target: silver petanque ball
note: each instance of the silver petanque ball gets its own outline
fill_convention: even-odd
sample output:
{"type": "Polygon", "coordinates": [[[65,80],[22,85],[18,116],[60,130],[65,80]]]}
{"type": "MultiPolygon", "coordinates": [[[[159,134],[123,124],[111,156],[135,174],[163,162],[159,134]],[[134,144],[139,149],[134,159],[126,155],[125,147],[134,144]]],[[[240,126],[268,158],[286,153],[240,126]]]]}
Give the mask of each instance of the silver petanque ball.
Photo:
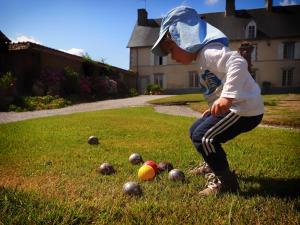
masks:
{"type": "Polygon", "coordinates": [[[134,154],[131,154],[129,158],[129,162],[130,162],[135,165],[141,163],[143,163],[143,160],[140,154],[136,153],[132,153],[134,154]]]}
{"type": "Polygon", "coordinates": [[[99,172],[104,175],[109,175],[115,172],[114,168],[113,167],[110,163],[102,163],[98,169],[98,173],[99,172]]]}
{"type": "Polygon", "coordinates": [[[173,169],[169,172],[168,177],[168,179],[174,181],[183,181],[185,180],[185,176],[183,172],[181,170],[177,169],[173,169]]]}
{"type": "Polygon", "coordinates": [[[137,182],[128,182],[123,185],[123,192],[128,195],[133,195],[138,196],[142,194],[142,190],[140,186],[137,182]]]}
{"type": "Polygon", "coordinates": [[[95,136],[90,136],[88,139],[88,143],[91,145],[95,145],[99,144],[99,139],[95,136]]]}
{"type": "Polygon", "coordinates": [[[159,163],[157,167],[158,167],[158,171],[161,172],[166,171],[170,172],[174,167],[173,167],[172,163],[171,163],[167,161],[163,161],[159,163]]]}

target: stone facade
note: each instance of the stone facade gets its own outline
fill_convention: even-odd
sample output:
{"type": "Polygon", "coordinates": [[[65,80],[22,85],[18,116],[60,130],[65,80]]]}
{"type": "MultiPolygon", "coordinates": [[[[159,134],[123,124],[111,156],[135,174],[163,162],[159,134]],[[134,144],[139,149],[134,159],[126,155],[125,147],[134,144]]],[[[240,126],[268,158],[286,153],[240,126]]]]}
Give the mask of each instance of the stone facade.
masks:
{"type": "MultiPolygon", "coordinates": [[[[221,30],[229,37],[230,43],[230,48],[239,52],[242,46],[246,43],[251,46],[252,50],[250,57],[248,56],[249,67],[251,65],[251,73],[264,92],[271,91],[275,93],[292,92],[300,92],[300,27],[296,24],[300,24],[300,6],[289,6],[283,7],[279,6],[273,7],[270,0],[266,1],[266,9],[240,10],[235,10],[234,0],[226,0],[227,7],[225,13],[212,13],[198,15],[213,25],[221,30]]],[[[130,51],[130,69],[138,74],[138,83],[139,91],[143,92],[148,84],[156,83],[161,85],[166,93],[186,93],[199,91],[197,75],[199,71],[198,65],[195,62],[187,66],[176,63],[170,56],[160,58],[155,56],[151,52],[151,48],[158,36],[161,19],[150,19],[146,20],[147,14],[144,9],[140,9],[138,15],[144,15],[135,26],[128,44],[130,51]]]]}
{"type": "MultiPolygon", "coordinates": [[[[85,61],[84,58],[44,46],[29,42],[17,43],[11,43],[2,41],[2,46],[0,53],[0,74],[9,71],[17,78],[17,85],[18,93],[22,95],[28,95],[32,94],[32,89],[34,81],[42,74],[44,70],[61,71],[66,67],[70,68],[74,71],[82,75],[86,75],[84,69],[84,65],[85,61]]],[[[129,88],[136,88],[136,73],[116,67],[104,64],[96,61],[93,65],[94,69],[93,70],[94,75],[100,75],[103,68],[109,68],[110,72],[109,76],[116,76],[122,79],[129,88]]]]}

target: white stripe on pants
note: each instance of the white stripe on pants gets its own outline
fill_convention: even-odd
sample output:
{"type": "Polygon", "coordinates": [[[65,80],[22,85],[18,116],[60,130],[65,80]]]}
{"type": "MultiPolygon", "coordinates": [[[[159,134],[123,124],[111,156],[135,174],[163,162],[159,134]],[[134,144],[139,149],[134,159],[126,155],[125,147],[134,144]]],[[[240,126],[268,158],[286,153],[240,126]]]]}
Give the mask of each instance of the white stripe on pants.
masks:
{"type": "Polygon", "coordinates": [[[202,139],[203,148],[204,150],[206,155],[213,152],[215,153],[216,152],[214,147],[211,143],[213,142],[213,138],[217,135],[224,131],[234,124],[240,117],[240,116],[232,112],[229,113],[229,114],[217,123],[207,131],[204,135],[202,139]]]}

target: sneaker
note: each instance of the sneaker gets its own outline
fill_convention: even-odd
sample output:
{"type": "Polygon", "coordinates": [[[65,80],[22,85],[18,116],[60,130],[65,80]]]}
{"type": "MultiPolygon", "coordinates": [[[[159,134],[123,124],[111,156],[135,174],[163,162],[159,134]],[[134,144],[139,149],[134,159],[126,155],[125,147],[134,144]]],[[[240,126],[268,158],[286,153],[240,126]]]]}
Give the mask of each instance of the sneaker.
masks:
{"type": "Polygon", "coordinates": [[[231,172],[228,169],[227,171],[219,172],[217,176],[215,173],[212,173],[206,174],[207,182],[204,189],[198,193],[201,195],[207,196],[210,195],[216,195],[222,192],[225,192],[236,193],[239,191],[239,187],[236,174],[235,175],[235,171],[231,172]]]}
{"type": "Polygon", "coordinates": [[[190,170],[189,173],[195,175],[204,175],[210,173],[212,173],[212,171],[208,164],[205,162],[203,162],[203,163],[196,167],[190,170]]]}
{"type": "Polygon", "coordinates": [[[207,180],[205,187],[202,191],[199,192],[200,195],[206,196],[211,195],[215,195],[219,193],[221,188],[221,182],[219,178],[213,173],[209,173],[204,176],[208,179],[207,180]]]}

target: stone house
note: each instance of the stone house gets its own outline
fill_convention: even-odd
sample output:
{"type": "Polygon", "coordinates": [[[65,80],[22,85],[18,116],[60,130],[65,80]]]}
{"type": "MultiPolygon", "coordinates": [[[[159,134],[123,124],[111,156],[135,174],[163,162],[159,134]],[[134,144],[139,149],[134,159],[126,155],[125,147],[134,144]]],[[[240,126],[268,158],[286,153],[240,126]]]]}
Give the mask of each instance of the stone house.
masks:
{"type": "MultiPolygon", "coordinates": [[[[0,30],[0,74],[10,71],[17,79],[17,85],[18,93],[22,95],[31,95],[34,82],[43,72],[44,70],[63,71],[64,67],[68,67],[82,75],[85,74],[84,68],[86,60],[84,58],[41,45],[30,42],[26,42],[12,43],[0,30]]],[[[95,62],[93,65],[93,69],[92,73],[95,75],[99,75],[103,69],[109,68],[110,76],[114,76],[119,78],[124,81],[128,88],[136,88],[136,75],[134,72],[120,68],[104,64],[100,62],[95,62]]]]}
{"type": "MultiPolygon", "coordinates": [[[[230,41],[230,48],[238,51],[245,46],[250,46],[252,50],[249,59],[248,63],[251,68],[251,74],[265,92],[269,91],[275,93],[300,92],[300,5],[286,6],[273,6],[272,0],[265,0],[265,8],[244,10],[235,10],[235,0],[226,0],[226,7],[225,12],[207,13],[198,15],[204,19],[227,35],[230,41]]],[[[138,90],[143,93],[148,84],[159,84],[165,91],[165,93],[186,93],[198,91],[198,75],[199,69],[194,62],[188,66],[180,65],[169,56],[163,57],[154,56],[151,52],[151,48],[158,37],[161,18],[155,19],[148,19],[147,11],[144,9],[138,9],[138,15],[137,22],[134,28],[127,46],[130,50],[130,69],[138,74],[138,90]]]]}

